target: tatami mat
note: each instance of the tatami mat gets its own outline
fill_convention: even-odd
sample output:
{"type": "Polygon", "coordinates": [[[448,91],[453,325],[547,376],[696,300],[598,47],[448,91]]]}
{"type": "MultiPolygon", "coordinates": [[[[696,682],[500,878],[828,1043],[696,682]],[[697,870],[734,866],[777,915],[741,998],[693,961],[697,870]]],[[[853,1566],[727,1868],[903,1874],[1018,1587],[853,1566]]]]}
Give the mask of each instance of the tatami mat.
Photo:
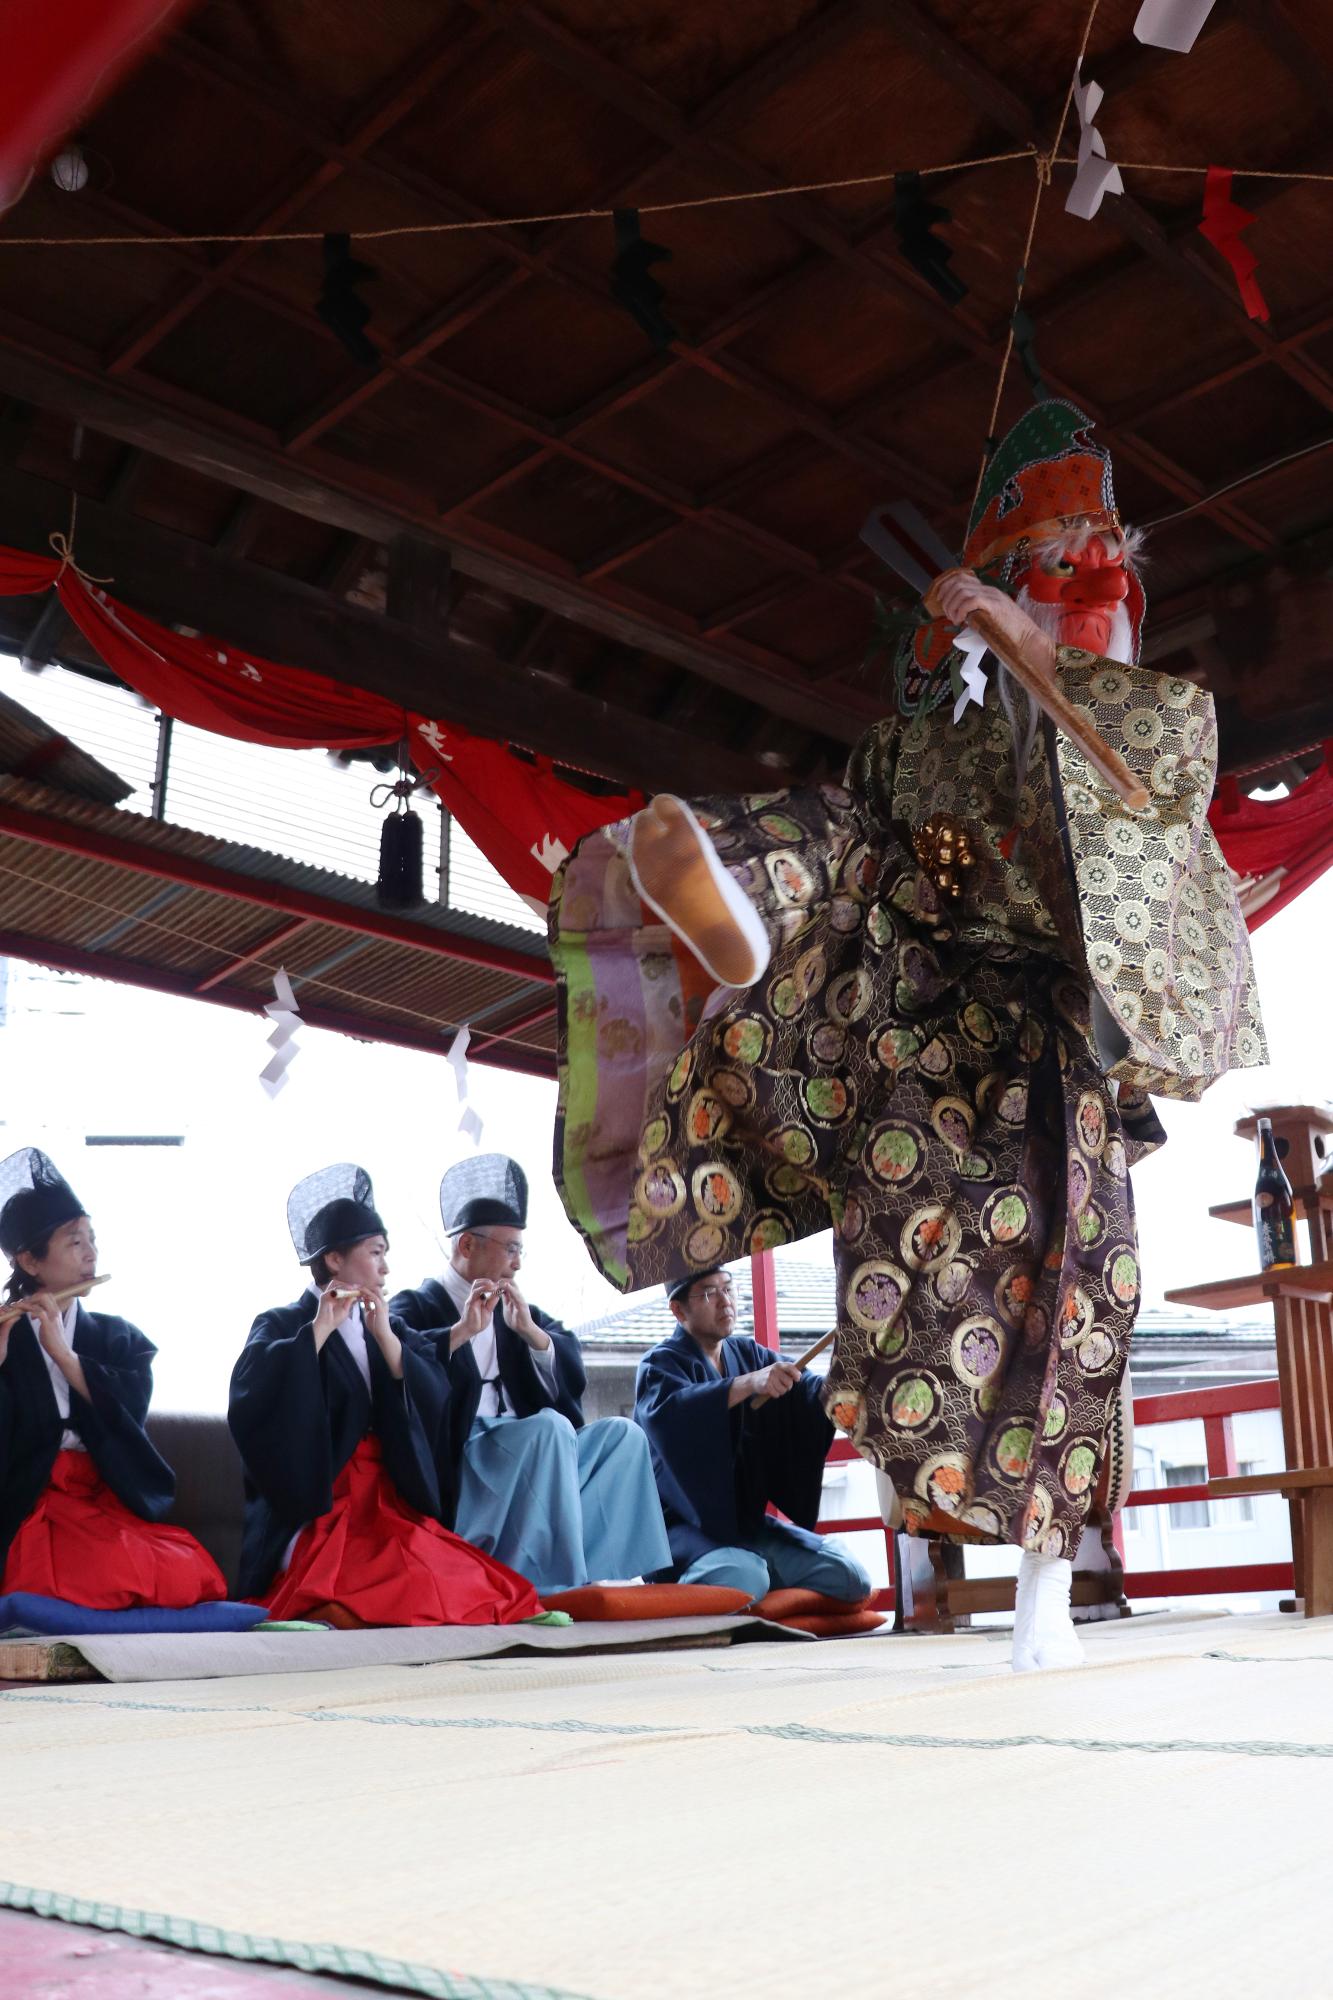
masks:
{"type": "Polygon", "coordinates": [[[425,1993],[592,1995],[592,2000],[783,2000],[819,1996],[1033,1996],[1110,1991],[1205,2000],[1333,1993],[1325,1912],[1333,1836],[1333,1622],[1274,1617],[1148,1617],[1091,1627],[1082,1671],[1013,1678],[1004,1635],[747,1644],[713,1651],[476,1659],[208,1680],[37,1689],[0,1695],[5,1811],[0,1817],[0,1873],[15,1883],[108,1907],[113,1922],[156,1911],[315,1966],[334,1952],[425,1993]]]}

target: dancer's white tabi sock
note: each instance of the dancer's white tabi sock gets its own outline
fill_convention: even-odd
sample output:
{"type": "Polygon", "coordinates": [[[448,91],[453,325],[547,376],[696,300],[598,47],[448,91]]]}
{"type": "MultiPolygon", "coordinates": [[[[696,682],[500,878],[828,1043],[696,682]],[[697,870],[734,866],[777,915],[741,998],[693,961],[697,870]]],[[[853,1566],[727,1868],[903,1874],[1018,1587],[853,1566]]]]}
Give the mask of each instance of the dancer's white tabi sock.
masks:
{"type": "Polygon", "coordinates": [[[1073,1568],[1070,1559],[1046,1556],[1030,1550],[1023,1551],[1017,1578],[1012,1658],[1014,1673],[1074,1667],[1083,1663],[1084,1655],[1072,1618],[1071,1603],[1073,1568]]]}
{"type": "Polygon", "coordinates": [[[712,978],[722,985],[741,988],[749,985],[765,971],[771,954],[768,936],[754,907],[726,867],[708,835],[683,801],[670,794],[659,794],[635,817],[630,834],[629,861],[631,878],[644,903],[682,939],[712,978]]]}

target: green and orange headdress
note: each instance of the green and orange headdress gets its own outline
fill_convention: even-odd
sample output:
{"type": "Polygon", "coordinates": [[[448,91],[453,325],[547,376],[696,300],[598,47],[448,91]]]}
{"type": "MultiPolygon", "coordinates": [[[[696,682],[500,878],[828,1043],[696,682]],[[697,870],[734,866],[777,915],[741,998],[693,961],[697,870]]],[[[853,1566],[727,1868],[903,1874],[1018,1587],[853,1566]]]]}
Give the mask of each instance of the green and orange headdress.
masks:
{"type": "MultiPolygon", "coordinates": [[[[1094,440],[1092,420],[1067,401],[1051,400],[1034,405],[1010,430],[989,459],[971,514],[960,563],[994,586],[1016,595],[1037,547],[1053,539],[1081,532],[1124,532],[1115,502],[1109,453],[1094,440]]],[[[899,649],[895,661],[896,705],[908,717],[934,708],[957,695],[956,678],[961,662],[952,627],[940,619],[921,624],[899,649]]],[[[1138,656],[1145,601],[1141,580],[1131,561],[1126,561],[1129,589],[1126,605],[1133,634],[1134,658],[1138,656]]]]}

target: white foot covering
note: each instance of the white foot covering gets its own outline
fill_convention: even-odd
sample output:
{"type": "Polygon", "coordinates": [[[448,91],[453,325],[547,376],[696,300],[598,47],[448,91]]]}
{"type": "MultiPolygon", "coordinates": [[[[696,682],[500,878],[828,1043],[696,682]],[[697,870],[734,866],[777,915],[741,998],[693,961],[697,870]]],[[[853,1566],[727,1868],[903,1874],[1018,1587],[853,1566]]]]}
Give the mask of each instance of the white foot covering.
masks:
{"type": "Polygon", "coordinates": [[[740,988],[749,985],[765,971],[771,954],[768,936],[752,904],[727,869],[707,835],[684,802],[673,795],[657,795],[635,818],[630,837],[630,873],[640,897],[685,943],[709,975],[721,985],[740,988]]]}
{"type": "Polygon", "coordinates": [[[1067,1558],[1050,1557],[1024,1550],[1017,1579],[1012,1661],[1014,1673],[1075,1667],[1083,1663],[1084,1655],[1071,1614],[1072,1562],[1067,1558]]]}

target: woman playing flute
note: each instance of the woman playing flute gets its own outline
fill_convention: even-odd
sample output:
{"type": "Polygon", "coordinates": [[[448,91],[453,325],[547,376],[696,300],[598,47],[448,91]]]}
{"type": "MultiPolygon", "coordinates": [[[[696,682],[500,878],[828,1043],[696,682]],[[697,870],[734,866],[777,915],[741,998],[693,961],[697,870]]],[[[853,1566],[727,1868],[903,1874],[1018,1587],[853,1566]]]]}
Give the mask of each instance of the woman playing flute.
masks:
{"type": "Polygon", "coordinates": [[[301,1181],[288,1199],[288,1222],[298,1259],[310,1267],[312,1282],[295,1303],[257,1317],[232,1375],[229,1422],[245,1466],[247,1496],[241,1591],[264,1600],[274,1618],[320,1617],[343,1626],[512,1623],[541,1614],[535,1589],[527,1580],[449,1532],[443,1523],[452,1510],[451,1463],[447,1448],[449,1381],[431,1340],[390,1315],[386,1301],[388,1237],[365,1170],[349,1164],[327,1167],[301,1181]]]}
{"type": "Polygon", "coordinates": [[[28,1592],[103,1611],[148,1607],[177,1609],[226,1598],[224,1579],[213,1560],[190,1534],[161,1524],[174,1499],[175,1477],[145,1432],[155,1347],[125,1319],[87,1309],[75,1294],[89,1287],[96,1271],[96,1242],[91,1219],[66,1181],[42,1152],[25,1148],[0,1163],[0,1246],[12,1267],[4,1302],[23,1311],[0,1313],[0,1594],[28,1592]]]}

